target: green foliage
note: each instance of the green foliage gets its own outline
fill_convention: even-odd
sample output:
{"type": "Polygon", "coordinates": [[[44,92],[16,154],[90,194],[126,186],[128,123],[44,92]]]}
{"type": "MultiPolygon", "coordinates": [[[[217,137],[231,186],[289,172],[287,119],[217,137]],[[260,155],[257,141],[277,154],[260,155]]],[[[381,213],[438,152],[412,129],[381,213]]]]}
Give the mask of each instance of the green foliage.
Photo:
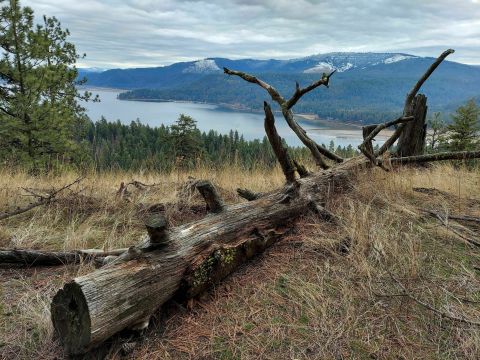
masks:
{"type": "MultiPolygon", "coordinates": [[[[137,121],[127,125],[118,122],[109,122],[104,118],[95,123],[88,122],[85,139],[81,144],[83,151],[83,157],[77,156],[77,163],[83,167],[93,165],[98,170],[108,170],[112,169],[135,170],[170,171],[175,167],[198,166],[206,166],[216,168],[232,165],[249,170],[257,168],[271,168],[277,165],[276,158],[266,137],[261,140],[246,141],[237,131],[230,131],[228,135],[211,130],[207,133],[198,131],[194,125],[195,121],[184,114],[182,122],[187,119],[189,126],[181,126],[184,130],[178,130],[179,122],[169,127],[163,125],[153,128],[137,121]],[[179,150],[186,161],[193,161],[195,163],[179,162],[179,150]]],[[[304,147],[293,147],[289,148],[292,157],[303,163],[311,158],[309,151],[304,147]]],[[[355,148],[350,145],[346,147],[337,147],[336,152],[343,157],[351,157],[358,153],[355,148]]]]}
{"type": "Polygon", "coordinates": [[[457,151],[474,150],[479,146],[480,118],[480,107],[476,104],[475,100],[471,99],[464,105],[459,107],[452,117],[453,122],[447,127],[449,132],[448,137],[448,146],[449,150],[457,151]]]}
{"type": "Polygon", "coordinates": [[[67,41],[70,32],[62,29],[59,21],[55,18],[43,17],[43,24],[34,26],[34,14],[30,7],[21,7],[18,0],[2,1],[0,12],[0,44],[2,51],[0,62],[0,77],[1,81],[0,94],[0,155],[8,161],[21,163],[36,167],[49,165],[52,159],[59,156],[73,158],[80,151],[79,142],[84,136],[84,128],[87,119],[83,108],[78,104],[77,99],[89,100],[91,93],[80,94],[75,87],[77,75],[75,64],[78,57],[74,45],[67,41]]]}
{"type": "Polygon", "coordinates": [[[199,162],[203,152],[202,139],[199,131],[196,125],[196,121],[192,117],[182,114],[181,114],[175,124],[171,125],[169,138],[175,160],[179,167],[192,167],[199,162]]]}

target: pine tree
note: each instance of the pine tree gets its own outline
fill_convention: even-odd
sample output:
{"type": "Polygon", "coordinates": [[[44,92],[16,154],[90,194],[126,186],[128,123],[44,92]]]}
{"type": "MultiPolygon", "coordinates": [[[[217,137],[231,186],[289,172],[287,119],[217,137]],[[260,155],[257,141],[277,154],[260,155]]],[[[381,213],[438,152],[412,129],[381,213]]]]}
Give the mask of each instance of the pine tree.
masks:
{"type": "Polygon", "coordinates": [[[172,147],[171,150],[173,153],[177,165],[183,167],[189,167],[195,165],[198,159],[202,157],[204,148],[202,143],[201,134],[196,125],[196,121],[192,117],[182,114],[181,114],[175,124],[170,126],[170,142],[172,147]]]}
{"type": "Polygon", "coordinates": [[[78,143],[85,135],[86,116],[83,108],[78,104],[78,99],[87,100],[91,97],[90,93],[80,94],[75,86],[77,75],[75,64],[78,58],[74,45],[67,41],[69,34],[68,30],[62,30],[59,20],[44,16],[42,25],[34,25],[34,15],[31,8],[21,6],[18,0],[0,1],[4,5],[0,10],[0,45],[2,52],[0,63],[0,77],[1,81],[0,92],[0,155],[34,165],[48,165],[49,160],[59,155],[72,157],[78,149],[78,143]]]}
{"type": "Polygon", "coordinates": [[[479,145],[479,138],[480,126],[479,122],[480,118],[480,108],[472,98],[464,105],[459,107],[456,112],[452,117],[453,122],[448,127],[449,133],[447,139],[449,149],[455,151],[475,150],[479,145]]]}

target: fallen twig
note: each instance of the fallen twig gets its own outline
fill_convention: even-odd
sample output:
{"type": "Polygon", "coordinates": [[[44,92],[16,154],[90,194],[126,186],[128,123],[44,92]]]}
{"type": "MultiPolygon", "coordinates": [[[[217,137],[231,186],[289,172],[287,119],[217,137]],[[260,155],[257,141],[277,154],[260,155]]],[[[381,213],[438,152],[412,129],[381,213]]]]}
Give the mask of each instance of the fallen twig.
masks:
{"type": "Polygon", "coordinates": [[[438,219],[441,223],[443,225],[466,242],[471,245],[475,246],[480,247],[480,242],[475,239],[474,239],[463,234],[451,226],[449,226],[448,219],[450,218],[454,219],[448,215],[445,215],[445,218],[441,218],[443,217],[437,212],[433,210],[429,210],[425,209],[423,211],[438,219]]]}
{"type": "Polygon", "coordinates": [[[71,183],[67,184],[60,188],[56,190],[54,190],[50,193],[46,195],[39,194],[30,189],[23,189],[32,195],[39,198],[37,201],[26,206],[9,212],[0,213],[0,220],[12,217],[26,212],[30,210],[39,206],[51,203],[57,200],[56,197],[59,193],[67,189],[83,180],[83,177],[80,177],[71,183]]]}
{"type": "Polygon", "coordinates": [[[454,316],[447,313],[438,309],[427,303],[419,299],[408,291],[406,287],[387,269],[386,270],[390,276],[397,284],[402,290],[405,295],[414,301],[418,304],[439,315],[443,318],[446,318],[453,321],[464,323],[469,325],[480,326],[480,322],[471,320],[461,317],[454,316]]]}

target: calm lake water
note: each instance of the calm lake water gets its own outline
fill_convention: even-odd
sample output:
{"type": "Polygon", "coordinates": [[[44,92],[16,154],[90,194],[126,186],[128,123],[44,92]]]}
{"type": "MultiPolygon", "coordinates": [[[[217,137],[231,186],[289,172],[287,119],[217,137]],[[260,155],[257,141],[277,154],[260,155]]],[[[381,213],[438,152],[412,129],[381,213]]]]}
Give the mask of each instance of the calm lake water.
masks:
{"type": "MultiPolygon", "coordinates": [[[[182,114],[188,115],[195,119],[200,130],[207,132],[212,129],[224,134],[228,134],[230,130],[236,130],[248,140],[263,138],[265,132],[263,126],[263,115],[259,113],[254,113],[234,111],[213,105],[183,102],[159,102],[123,101],[116,99],[119,91],[100,89],[90,90],[100,96],[101,102],[97,103],[90,102],[85,105],[88,114],[92,120],[97,121],[102,115],[109,121],[119,120],[123,123],[128,124],[138,118],[143,123],[155,127],[162,124],[171,125],[182,114]]],[[[338,125],[331,122],[315,121],[306,121],[298,119],[311,137],[319,143],[327,144],[332,140],[338,145],[345,146],[349,144],[356,146],[361,143],[361,128],[350,126],[342,124],[338,125]]],[[[276,124],[279,134],[286,140],[289,145],[295,146],[302,145],[295,134],[289,128],[282,116],[279,113],[276,117],[276,124]]]]}

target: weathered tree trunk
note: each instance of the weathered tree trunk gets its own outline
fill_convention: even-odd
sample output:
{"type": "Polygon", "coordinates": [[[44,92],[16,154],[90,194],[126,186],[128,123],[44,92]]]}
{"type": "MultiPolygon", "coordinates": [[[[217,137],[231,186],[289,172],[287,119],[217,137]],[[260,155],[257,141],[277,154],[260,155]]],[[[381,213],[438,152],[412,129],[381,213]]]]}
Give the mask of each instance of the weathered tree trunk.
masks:
{"type": "Polygon", "coordinates": [[[169,233],[169,242],[163,249],[144,250],[140,247],[135,251],[131,251],[132,256],[126,261],[112,263],[92,273],[75,279],[58,292],[52,302],[52,321],[61,341],[69,354],[77,354],[85,352],[125,328],[138,328],[146,325],[151,315],[164,303],[172,297],[192,297],[227,275],[243,262],[262,251],[282,234],[284,225],[324,203],[328,194],[345,187],[353,170],[368,160],[356,158],[346,162],[333,169],[302,179],[279,190],[264,195],[257,200],[229,206],[201,220],[172,229],[169,233]]]}
{"type": "Polygon", "coordinates": [[[405,126],[398,140],[398,148],[397,152],[398,156],[411,156],[423,154],[425,146],[426,132],[427,126],[426,122],[427,108],[427,100],[426,96],[422,94],[417,94],[413,100],[413,112],[414,120],[405,124],[405,126]]]}

